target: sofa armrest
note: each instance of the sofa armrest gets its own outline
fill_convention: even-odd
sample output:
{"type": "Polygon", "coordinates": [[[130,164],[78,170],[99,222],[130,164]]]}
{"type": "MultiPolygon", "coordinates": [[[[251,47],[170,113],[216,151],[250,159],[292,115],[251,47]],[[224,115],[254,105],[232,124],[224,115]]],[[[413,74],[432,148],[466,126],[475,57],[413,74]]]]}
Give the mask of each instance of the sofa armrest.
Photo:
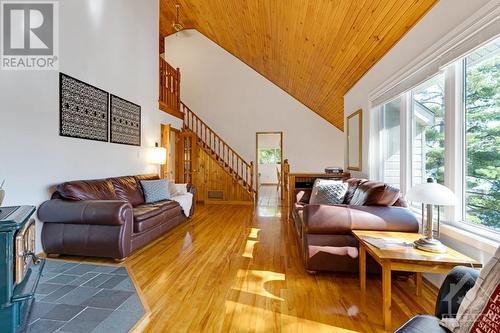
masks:
{"type": "Polygon", "coordinates": [[[193,184],[189,183],[187,185],[186,183],[186,188],[187,192],[192,193],[194,195],[196,192],[196,188],[193,184]]]}
{"type": "Polygon", "coordinates": [[[461,266],[457,266],[450,271],[446,277],[439,291],[436,303],[435,316],[441,319],[444,317],[448,318],[456,316],[461,301],[465,295],[474,285],[479,275],[479,271],[472,268],[461,266]]]}
{"type": "Polygon", "coordinates": [[[133,215],[132,207],[129,202],[111,200],[101,201],[88,200],[80,201],[73,201],[58,199],[54,199],[42,203],[38,210],[38,217],[42,222],[49,223],[83,224],[92,225],[121,225],[126,223],[127,219],[131,219],[133,215]]]}
{"type": "Polygon", "coordinates": [[[371,206],[327,205],[321,205],[309,204],[304,207],[303,217],[304,221],[304,229],[305,233],[314,234],[350,234],[352,230],[372,230],[387,231],[414,232],[418,232],[418,222],[415,216],[409,209],[401,207],[371,206]]]}
{"type": "Polygon", "coordinates": [[[193,200],[191,210],[189,215],[190,219],[194,214],[196,206],[196,187],[192,184],[188,183],[190,184],[187,184],[187,191],[193,195],[193,200]]]}

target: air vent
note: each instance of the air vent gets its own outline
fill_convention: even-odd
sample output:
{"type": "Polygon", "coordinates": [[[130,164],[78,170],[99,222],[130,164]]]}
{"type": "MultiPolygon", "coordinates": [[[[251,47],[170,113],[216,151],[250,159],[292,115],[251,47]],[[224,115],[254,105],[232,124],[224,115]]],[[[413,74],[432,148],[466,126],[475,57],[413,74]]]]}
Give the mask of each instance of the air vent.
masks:
{"type": "Polygon", "coordinates": [[[215,200],[224,200],[224,192],[220,190],[209,190],[208,193],[208,199],[215,200]]]}

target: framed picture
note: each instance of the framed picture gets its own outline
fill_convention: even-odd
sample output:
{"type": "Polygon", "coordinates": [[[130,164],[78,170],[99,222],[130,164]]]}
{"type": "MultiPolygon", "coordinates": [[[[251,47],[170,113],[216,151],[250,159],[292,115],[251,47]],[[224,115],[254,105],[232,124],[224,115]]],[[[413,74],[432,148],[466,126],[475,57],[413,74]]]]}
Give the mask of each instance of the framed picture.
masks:
{"type": "Polygon", "coordinates": [[[347,117],[347,169],[355,171],[362,171],[362,110],[360,109],[347,117]]]}
{"type": "Polygon", "coordinates": [[[141,146],[141,106],[111,94],[110,104],[111,138],[111,142],[114,143],[137,146],[141,146]]]}
{"type": "Polygon", "coordinates": [[[108,107],[109,93],[103,90],[65,74],[60,73],[60,136],[77,138],[107,142],[109,138],[108,133],[109,133],[108,120],[109,111],[108,107]]]}

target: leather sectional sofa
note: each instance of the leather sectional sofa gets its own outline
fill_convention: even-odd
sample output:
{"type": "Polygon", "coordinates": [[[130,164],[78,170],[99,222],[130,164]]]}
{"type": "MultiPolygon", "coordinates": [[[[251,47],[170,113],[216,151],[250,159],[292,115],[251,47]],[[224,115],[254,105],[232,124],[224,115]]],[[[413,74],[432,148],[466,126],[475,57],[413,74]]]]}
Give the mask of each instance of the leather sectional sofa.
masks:
{"type": "MultiPolygon", "coordinates": [[[[76,181],[68,182],[58,185],[50,200],[43,203],[38,210],[38,217],[43,223],[41,237],[45,254],[60,254],[84,256],[105,257],[122,260],[132,252],[146,245],[187,219],[178,203],[174,201],[168,200],[150,204],[145,203],[143,192],[139,180],[147,180],[158,179],[158,175],[139,175],[94,180],[76,181]]],[[[188,185],[187,190],[192,193],[194,198],[195,187],[188,185]]],[[[193,215],[195,206],[194,201],[189,216],[193,215]]]]}
{"type": "MultiPolygon", "coordinates": [[[[312,190],[298,190],[290,195],[296,195],[296,201],[293,206],[291,213],[300,244],[305,267],[308,272],[313,273],[317,271],[352,272],[358,272],[358,243],[350,231],[355,230],[370,230],[408,232],[418,232],[419,226],[416,217],[408,208],[398,189],[380,182],[352,178],[347,180],[348,188],[342,205],[327,205],[309,204],[310,195],[312,190]]],[[[378,271],[379,267],[369,257],[367,271],[378,271]]]]}

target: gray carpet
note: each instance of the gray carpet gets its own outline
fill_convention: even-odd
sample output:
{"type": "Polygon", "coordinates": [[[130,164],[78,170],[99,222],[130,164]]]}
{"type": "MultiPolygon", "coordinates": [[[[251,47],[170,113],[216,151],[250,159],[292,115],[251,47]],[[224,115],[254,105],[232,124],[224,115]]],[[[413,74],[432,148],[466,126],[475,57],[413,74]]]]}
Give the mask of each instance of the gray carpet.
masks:
{"type": "Polygon", "coordinates": [[[27,331],[31,333],[68,332],[80,333],[117,332],[128,332],[144,314],[144,308],[139,298],[136,290],[125,267],[120,267],[72,263],[58,260],[47,260],[45,267],[36,292],[35,301],[29,319],[29,325],[27,331]]]}

